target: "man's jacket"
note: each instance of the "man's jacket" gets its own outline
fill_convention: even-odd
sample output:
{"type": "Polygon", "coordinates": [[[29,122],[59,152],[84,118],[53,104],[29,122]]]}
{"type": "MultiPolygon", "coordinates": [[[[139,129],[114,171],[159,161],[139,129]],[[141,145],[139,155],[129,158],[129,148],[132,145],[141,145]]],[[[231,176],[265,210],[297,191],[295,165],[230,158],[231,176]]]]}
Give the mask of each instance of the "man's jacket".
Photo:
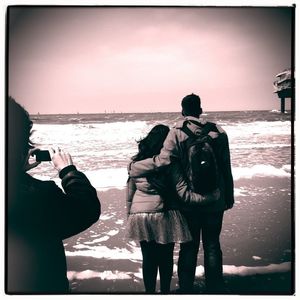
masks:
{"type": "MultiPolygon", "coordinates": [[[[189,121],[195,121],[200,122],[204,126],[206,122],[193,117],[186,117],[186,118],[178,122],[170,131],[165,141],[160,154],[151,158],[136,162],[131,165],[131,169],[129,173],[130,177],[137,177],[144,176],[165,166],[170,165],[173,161],[177,161],[182,164],[186,163],[184,158],[186,150],[185,146],[185,142],[189,137],[182,129],[184,122],[188,120],[188,128],[194,133],[200,130],[201,132],[201,127],[189,121]]],[[[219,186],[221,193],[220,199],[208,207],[201,207],[201,211],[218,211],[225,210],[232,207],[234,203],[234,190],[233,179],[231,170],[230,153],[228,139],[226,132],[218,125],[216,127],[218,131],[219,135],[216,139],[213,139],[213,147],[216,157],[219,169],[221,174],[220,179],[219,186]]]]}

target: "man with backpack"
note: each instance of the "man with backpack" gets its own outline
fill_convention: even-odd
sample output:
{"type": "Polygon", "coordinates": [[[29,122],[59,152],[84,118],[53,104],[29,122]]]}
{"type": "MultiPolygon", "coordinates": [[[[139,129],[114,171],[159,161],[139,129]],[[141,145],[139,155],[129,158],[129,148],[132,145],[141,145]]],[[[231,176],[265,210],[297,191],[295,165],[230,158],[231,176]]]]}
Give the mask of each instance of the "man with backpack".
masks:
{"type": "Polygon", "coordinates": [[[206,288],[206,293],[224,293],[222,261],[222,253],[219,239],[221,231],[224,211],[233,207],[234,202],[233,185],[228,138],[226,132],[219,126],[199,118],[202,113],[201,102],[199,96],[191,94],[183,98],[181,103],[183,119],[178,122],[170,131],[158,156],[133,163],[129,172],[130,177],[138,177],[146,175],[172,163],[172,161],[179,161],[186,175],[187,180],[195,192],[202,194],[208,193],[218,187],[221,193],[220,199],[207,207],[195,208],[184,207],[183,212],[186,218],[193,238],[191,242],[181,244],[178,263],[179,293],[192,293],[194,283],[200,240],[200,233],[202,233],[202,241],[204,252],[204,264],[206,288]]]}

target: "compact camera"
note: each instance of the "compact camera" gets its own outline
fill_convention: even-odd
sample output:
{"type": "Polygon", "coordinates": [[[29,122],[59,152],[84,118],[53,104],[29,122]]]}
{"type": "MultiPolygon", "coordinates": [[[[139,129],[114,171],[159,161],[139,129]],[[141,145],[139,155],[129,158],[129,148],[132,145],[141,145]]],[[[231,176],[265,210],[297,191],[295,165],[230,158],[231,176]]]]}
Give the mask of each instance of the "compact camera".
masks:
{"type": "Polygon", "coordinates": [[[47,150],[40,150],[35,153],[36,161],[40,161],[38,162],[45,161],[51,161],[51,157],[49,151],[47,150]]]}

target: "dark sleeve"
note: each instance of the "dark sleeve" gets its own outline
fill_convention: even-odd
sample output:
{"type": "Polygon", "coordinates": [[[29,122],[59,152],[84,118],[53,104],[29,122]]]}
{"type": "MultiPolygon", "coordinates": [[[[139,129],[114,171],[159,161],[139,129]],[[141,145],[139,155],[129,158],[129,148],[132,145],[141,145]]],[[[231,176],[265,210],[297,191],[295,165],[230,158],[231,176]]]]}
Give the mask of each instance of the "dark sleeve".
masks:
{"type": "Polygon", "coordinates": [[[84,174],[78,171],[74,165],[67,167],[60,171],[59,175],[62,180],[62,186],[65,192],[64,193],[57,187],[61,192],[59,201],[60,201],[58,209],[62,209],[59,215],[61,217],[60,224],[60,230],[62,239],[64,239],[77,234],[85,230],[99,219],[101,211],[101,206],[95,189],[84,174]]]}
{"type": "Polygon", "coordinates": [[[229,146],[228,137],[226,133],[222,132],[216,140],[214,149],[217,159],[219,168],[224,180],[224,187],[225,199],[227,207],[227,209],[232,208],[234,203],[234,185],[231,167],[230,151],[229,146]]]}
{"type": "Polygon", "coordinates": [[[170,165],[173,158],[179,158],[178,149],[178,144],[176,136],[176,131],[172,128],[167,136],[159,155],[154,156],[154,157],[132,163],[130,167],[129,172],[130,177],[138,177],[145,176],[152,172],[161,170],[161,168],[170,165]]]}
{"type": "Polygon", "coordinates": [[[184,176],[183,177],[183,172],[181,168],[178,163],[173,163],[169,169],[168,177],[169,181],[173,188],[175,192],[177,197],[182,204],[189,205],[195,205],[199,206],[211,204],[218,200],[219,196],[218,191],[214,191],[211,193],[203,195],[195,193],[192,191],[184,176]]]}

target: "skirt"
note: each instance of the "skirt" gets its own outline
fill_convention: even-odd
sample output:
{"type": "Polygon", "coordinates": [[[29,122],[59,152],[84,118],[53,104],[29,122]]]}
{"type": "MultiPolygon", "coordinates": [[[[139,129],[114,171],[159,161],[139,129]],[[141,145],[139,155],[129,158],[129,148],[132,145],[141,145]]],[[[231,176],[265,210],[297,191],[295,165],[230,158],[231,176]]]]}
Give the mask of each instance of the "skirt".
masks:
{"type": "Polygon", "coordinates": [[[168,210],[164,212],[148,213],[140,213],[130,214],[127,221],[126,228],[126,232],[125,237],[136,241],[148,241],[146,242],[154,241],[158,243],[164,244],[171,243],[184,243],[192,240],[192,237],[188,228],[188,225],[183,215],[177,210],[168,210]]]}

